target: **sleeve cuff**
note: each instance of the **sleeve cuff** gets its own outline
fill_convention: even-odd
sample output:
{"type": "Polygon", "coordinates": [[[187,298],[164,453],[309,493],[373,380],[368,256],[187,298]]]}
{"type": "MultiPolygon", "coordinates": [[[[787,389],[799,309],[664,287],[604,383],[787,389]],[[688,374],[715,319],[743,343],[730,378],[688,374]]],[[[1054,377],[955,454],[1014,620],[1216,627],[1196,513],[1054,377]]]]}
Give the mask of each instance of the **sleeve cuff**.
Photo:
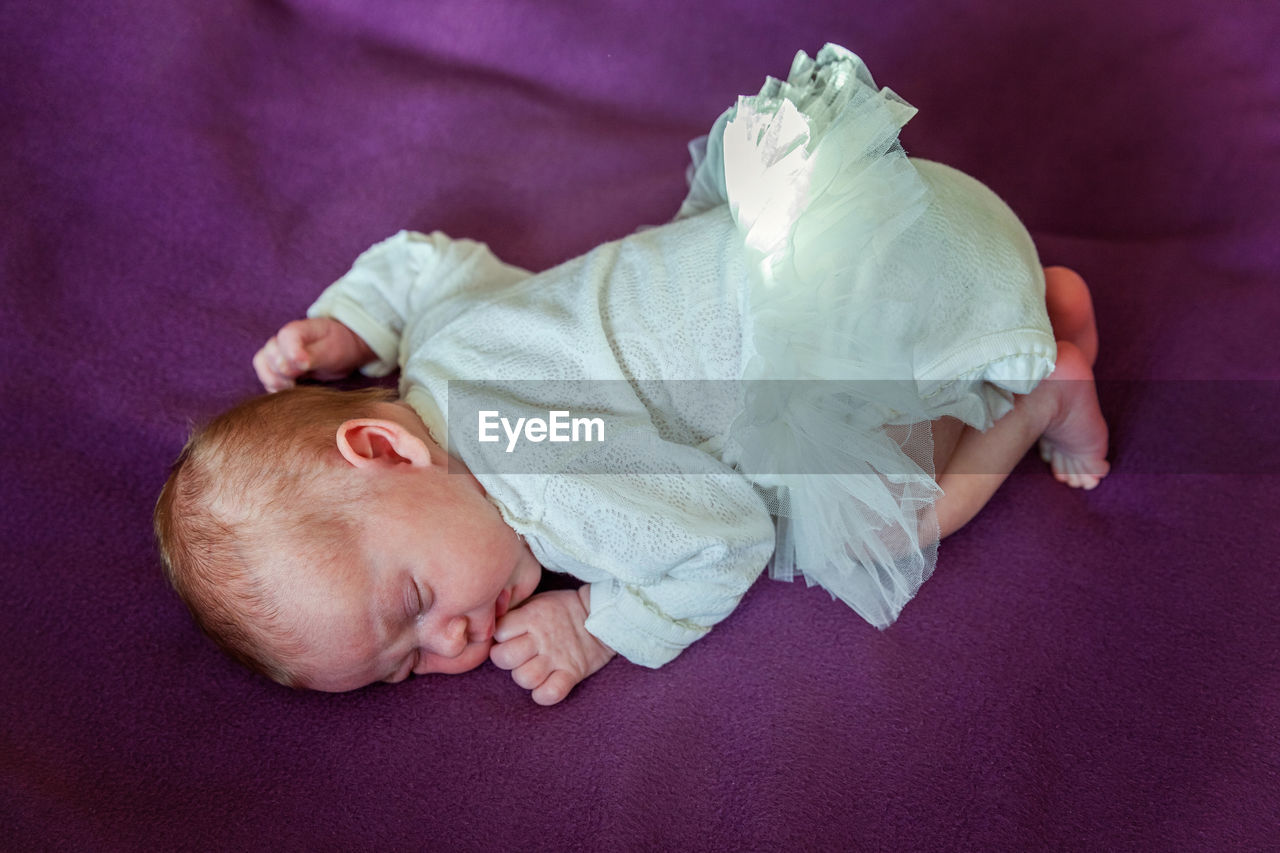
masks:
{"type": "Polygon", "coordinates": [[[710,628],[683,621],[673,620],[663,614],[645,598],[641,589],[623,584],[616,580],[591,583],[590,610],[585,626],[589,632],[607,646],[633,663],[655,669],[671,661],[691,644],[707,634],[710,628]]]}
{"type": "Polygon", "coordinates": [[[340,322],[361,338],[374,352],[378,359],[360,367],[361,373],[371,377],[381,377],[389,374],[399,367],[399,336],[376,321],[356,302],[347,296],[325,294],[307,310],[307,317],[328,317],[340,322]]]}

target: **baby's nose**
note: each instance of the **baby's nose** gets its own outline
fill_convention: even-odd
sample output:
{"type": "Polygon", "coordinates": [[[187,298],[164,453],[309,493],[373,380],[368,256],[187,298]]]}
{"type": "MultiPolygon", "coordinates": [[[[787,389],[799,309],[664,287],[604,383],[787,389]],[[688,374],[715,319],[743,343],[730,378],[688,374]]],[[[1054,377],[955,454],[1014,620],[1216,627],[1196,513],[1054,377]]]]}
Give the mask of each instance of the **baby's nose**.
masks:
{"type": "Polygon", "coordinates": [[[466,617],[461,616],[451,619],[446,627],[442,641],[440,655],[451,658],[456,657],[462,653],[468,643],[468,622],[466,617]]]}
{"type": "Polygon", "coordinates": [[[468,642],[468,623],[465,616],[458,616],[450,619],[442,626],[438,623],[433,626],[429,626],[421,639],[424,646],[434,654],[444,658],[454,658],[460,655],[466,647],[468,642]]]}

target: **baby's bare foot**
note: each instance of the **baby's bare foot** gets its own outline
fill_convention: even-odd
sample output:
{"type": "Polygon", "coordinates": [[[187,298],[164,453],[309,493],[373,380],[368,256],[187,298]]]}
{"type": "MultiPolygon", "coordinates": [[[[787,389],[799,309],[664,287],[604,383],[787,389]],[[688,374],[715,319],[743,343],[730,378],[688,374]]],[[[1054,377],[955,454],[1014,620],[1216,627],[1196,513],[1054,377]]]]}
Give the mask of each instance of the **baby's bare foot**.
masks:
{"type": "Polygon", "coordinates": [[[1046,288],[1046,306],[1056,341],[1070,341],[1076,345],[1084,355],[1090,368],[1096,362],[1098,347],[1098,336],[1090,292],[1084,280],[1073,270],[1060,266],[1044,268],[1046,288]]]}
{"type": "Polygon", "coordinates": [[[1085,354],[1072,341],[1058,341],[1058,357],[1055,370],[1046,381],[1056,397],[1057,408],[1040,441],[1040,454],[1049,463],[1056,479],[1076,488],[1093,489],[1109,471],[1110,466],[1106,459],[1108,444],[1107,426],[1100,409],[1092,371],[1085,354]]]}

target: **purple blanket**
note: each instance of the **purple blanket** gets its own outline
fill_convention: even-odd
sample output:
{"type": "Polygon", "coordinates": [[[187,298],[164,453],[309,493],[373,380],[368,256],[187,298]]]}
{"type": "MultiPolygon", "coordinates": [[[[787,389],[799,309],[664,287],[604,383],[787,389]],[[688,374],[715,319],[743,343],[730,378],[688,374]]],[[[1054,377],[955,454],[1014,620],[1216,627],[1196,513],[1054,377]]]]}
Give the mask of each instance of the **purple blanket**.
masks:
{"type": "Polygon", "coordinates": [[[4,569],[0,656],[0,836],[6,849],[1148,849],[1260,849],[1280,839],[1280,595],[1277,449],[1280,298],[1280,11],[1273,2],[872,2],[597,2],[280,0],[17,2],[0,5],[0,219],[4,569]],[[673,214],[684,194],[685,148],[731,101],[829,40],[861,53],[876,77],[921,110],[902,136],[908,152],[952,164],[987,182],[1024,217],[1046,263],[1074,266],[1092,285],[1101,330],[1100,387],[1113,432],[1113,474],[1093,493],[1062,487],[1030,456],[975,521],[941,546],[938,571],[894,627],[880,634],[821,591],[761,579],[732,617],[670,666],[654,673],[618,660],[547,710],[490,664],[464,677],[428,677],[341,695],[295,693],[240,670],[201,636],[162,578],[149,531],[152,503],[189,424],[256,389],[249,357],[273,330],[296,315],[367,246],[404,227],[484,240],[505,260],[538,270],[673,214]]]}

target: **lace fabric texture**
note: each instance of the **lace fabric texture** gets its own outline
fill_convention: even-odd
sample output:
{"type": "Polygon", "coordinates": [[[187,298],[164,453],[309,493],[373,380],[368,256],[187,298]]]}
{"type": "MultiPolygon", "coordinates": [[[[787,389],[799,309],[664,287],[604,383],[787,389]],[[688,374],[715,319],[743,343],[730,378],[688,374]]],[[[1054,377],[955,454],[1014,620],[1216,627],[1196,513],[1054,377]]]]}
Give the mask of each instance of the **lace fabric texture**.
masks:
{"type": "Polygon", "coordinates": [[[800,575],[830,591],[879,628],[891,624],[935,568],[938,536],[934,503],[941,494],[932,467],[931,421],[948,414],[983,430],[1012,407],[1012,392],[1026,393],[1052,371],[1055,349],[1044,306],[1043,277],[1032,241],[1011,211],[983,185],[945,166],[907,158],[896,136],[916,110],[888,89],[879,89],[858,56],[829,44],[813,58],[799,52],[785,81],[769,78],[757,96],[743,97],[715,123],[710,135],[691,144],[690,191],[677,219],[727,201],[751,264],[743,408],[725,439],[725,459],[754,480],[778,525],[771,577],[788,580],[800,575]]]}

